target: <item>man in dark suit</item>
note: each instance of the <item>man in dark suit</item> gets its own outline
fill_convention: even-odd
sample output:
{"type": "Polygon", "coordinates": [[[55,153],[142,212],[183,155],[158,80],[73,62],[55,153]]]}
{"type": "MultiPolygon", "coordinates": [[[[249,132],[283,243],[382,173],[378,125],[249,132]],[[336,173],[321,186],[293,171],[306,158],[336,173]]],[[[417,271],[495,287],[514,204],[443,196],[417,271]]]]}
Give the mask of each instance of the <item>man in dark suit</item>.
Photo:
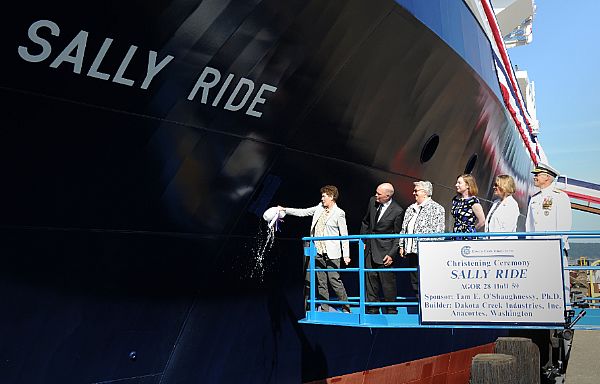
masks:
{"type": "MultiPolygon", "coordinates": [[[[366,213],[362,221],[360,234],[397,234],[401,232],[403,217],[403,209],[392,198],[394,191],[392,184],[388,183],[382,183],[377,187],[375,196],[371,197],[366,213]]],[[[395,258],[399,253],[399,239],[368,239],[365,243],[366,268],[378,269],[391,268],[395,258]]],[[[379,301],[379,285],[383,291],[384,301],[391,302],[396,300],[397,291],[395,274],[391,272],[368,272],[366,282],[366,293],[368,302],[374,302],[379,301]]],[[[398,313],[396,307],[383,307],[383,313],[394,314],[398,313]]],[[[379,309],[374,307],[367,307],[367,313],[379,313],[379,309]]]]}

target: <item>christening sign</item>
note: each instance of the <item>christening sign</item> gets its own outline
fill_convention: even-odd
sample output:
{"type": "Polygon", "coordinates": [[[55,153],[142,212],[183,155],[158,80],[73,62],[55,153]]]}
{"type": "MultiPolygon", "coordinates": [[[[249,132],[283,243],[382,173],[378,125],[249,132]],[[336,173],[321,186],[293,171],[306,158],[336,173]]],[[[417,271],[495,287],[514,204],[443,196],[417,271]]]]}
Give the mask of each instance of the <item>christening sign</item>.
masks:
{"type": "Polygon", "coordinates": [[[487,240],[419,242],[420,302],[422,323],[446,323],[543,324],[564,324],[564,311],[565,307],[563,281],[562,256],[560,239],[524,239],[522,240],[487,240]]]}

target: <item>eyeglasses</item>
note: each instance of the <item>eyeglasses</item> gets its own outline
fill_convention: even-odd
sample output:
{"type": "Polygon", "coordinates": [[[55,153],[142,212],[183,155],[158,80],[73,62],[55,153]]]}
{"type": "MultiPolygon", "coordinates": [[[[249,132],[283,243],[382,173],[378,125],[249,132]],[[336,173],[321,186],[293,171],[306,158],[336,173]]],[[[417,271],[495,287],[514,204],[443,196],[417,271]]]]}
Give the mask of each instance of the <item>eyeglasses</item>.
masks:
{"type": "Polygon", "coordinates": [[[415,194],[419,192],[420,191],[424,191],[424,189],[417,189],[413,190],[414,195],[415,194]]]}

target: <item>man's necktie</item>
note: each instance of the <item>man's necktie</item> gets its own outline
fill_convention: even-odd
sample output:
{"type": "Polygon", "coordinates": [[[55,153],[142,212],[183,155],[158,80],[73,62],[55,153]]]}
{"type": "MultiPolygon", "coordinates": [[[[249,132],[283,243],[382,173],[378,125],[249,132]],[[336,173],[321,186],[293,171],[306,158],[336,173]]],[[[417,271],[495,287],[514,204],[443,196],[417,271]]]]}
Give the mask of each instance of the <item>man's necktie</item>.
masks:
{"type": "Polygon", "coordinates": [[[383,204],[379,204],[376,211],[376,222],[380,221],[379,220],[379,218],[382,208],[383,204]]]}

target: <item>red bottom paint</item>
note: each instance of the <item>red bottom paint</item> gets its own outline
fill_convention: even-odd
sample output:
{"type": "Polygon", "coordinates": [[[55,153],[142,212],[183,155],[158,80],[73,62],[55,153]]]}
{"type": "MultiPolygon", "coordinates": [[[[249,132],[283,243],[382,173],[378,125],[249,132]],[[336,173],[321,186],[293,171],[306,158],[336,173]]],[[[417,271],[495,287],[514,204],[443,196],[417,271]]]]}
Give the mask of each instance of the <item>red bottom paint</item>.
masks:
{"type": "Polygon", "coordinates": [[[494,353],[494,343],[484,345],[437,356],[417,360],[401,364],[329,378],[312,382],[308,384],[387,384],[469,384],[471,362],[473,357],[481,353],[494,353]]]}

